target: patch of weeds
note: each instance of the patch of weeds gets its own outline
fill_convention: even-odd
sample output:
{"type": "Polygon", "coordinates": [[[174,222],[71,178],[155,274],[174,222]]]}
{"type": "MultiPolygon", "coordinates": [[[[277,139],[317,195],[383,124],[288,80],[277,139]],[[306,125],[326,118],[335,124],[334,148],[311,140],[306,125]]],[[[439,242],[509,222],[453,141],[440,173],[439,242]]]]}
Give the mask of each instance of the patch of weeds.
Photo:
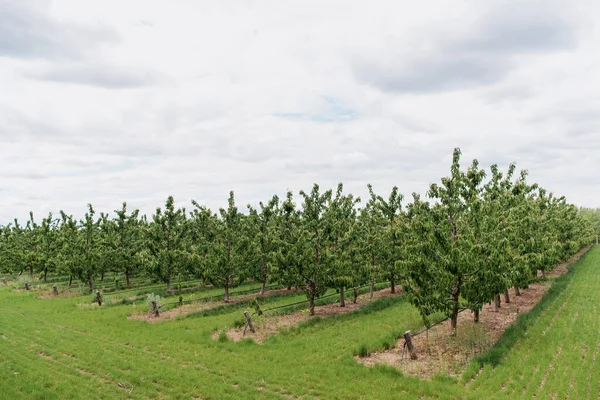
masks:
{"type": "Polygon", "coordinates": [[[483,325],[470,322],[463,325],[457,335],[448,338],[448,343],[450,347],[460,349],[460,353],[473,353],[471,354],[481,353],[488,350],[491,346],[491,339],[483,325]]]}
{"type": "Polygon", "coordinates": [[[223,343],[229,341],[229,339],[226,333],[225,332],[221,332],[218,337],[218,342],[223,343]]]}
{"type": "Polygon", "coordinates": [[[357,352],[355,353],[360,357],[367,357],[371,354],[366,344],[361,344],[357,352]]]}
{"type": "Polygon", "coordinates": [[[381,373],[395,377],[402,377],[403,375],[401,371],[397,368],[386,364],[376,364],[371,368],[375,371],[381,372],[381,373]]]}
{"type": "Polygon", "coordinates": [[[240,319],[236,319],[233,324],[234,328],[238,329],[239,328],[243,327],[246,323],[245,318],[238,318],[240,319]]]}

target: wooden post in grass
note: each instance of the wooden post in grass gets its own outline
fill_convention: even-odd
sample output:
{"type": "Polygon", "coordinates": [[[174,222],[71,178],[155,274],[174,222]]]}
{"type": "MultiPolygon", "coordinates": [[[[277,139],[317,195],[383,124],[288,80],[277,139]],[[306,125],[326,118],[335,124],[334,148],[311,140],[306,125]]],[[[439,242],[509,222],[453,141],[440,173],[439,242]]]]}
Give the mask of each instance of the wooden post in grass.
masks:
{"type": "Polygon", "coordinates": [[[57,286],[53,286],[53,292],[54,296],[57,296],[58,294],[58,290],[57,286]]]}
{"type": "Polygon", "coordinates": [[[245,336],[246,331],[247,327],[250,327],[250,330],[254,333],[255,333],[255,329],[252,321],[250,313],[247,310],[243,313],[247,323],[244,329],[243,335],[245,336]]]}
{"type": "Polygon", "coordinates": [[[404,333],[403,336],[405,340],[405,345],[407,346],[410,356],[411,360],[416,360],[417,358],[416,350],[413,344],[410,330],[404,333]]]}
{"type": "Polygon", "coordinates": [[[159,317],[159,311],[158,306],[156,301],[153,301],[151,302],[152,306],[152,315],[155,317],[159,317]]]}
{"type": "Polygon", "coordinates": [[[25,282],[25,290],[28,290],[26,291],[30,290],[29,283],[27,282],[25,282]]]}

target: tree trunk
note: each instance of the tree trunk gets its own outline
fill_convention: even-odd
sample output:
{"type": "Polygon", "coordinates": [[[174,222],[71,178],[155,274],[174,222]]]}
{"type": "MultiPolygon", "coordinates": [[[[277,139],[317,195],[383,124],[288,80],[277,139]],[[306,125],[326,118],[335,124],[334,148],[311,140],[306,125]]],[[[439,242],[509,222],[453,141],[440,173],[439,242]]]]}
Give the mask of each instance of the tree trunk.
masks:
{"type": "Polygon", "coordinates": [[[167,281],[167,292],[170,292],[171,290],[171,278],[168,278],[167,281]]]}
{"type": "Polygon", "coordinates": [[[29,269],[30,276],[33,278],[33,266],[30,266],[29,269]]]}
{"type": "Polygon", "coordinates": [[[72,283],[73,276],[71,275],[70,274],[68,286],[71,287],[72,283]]]}
{"type": "Polygon", "coordinates": [[[225,280],[224,289],[224,300],[227,304],[228,303],[230,299],[229,298],[229,279],[227,279],[225,280]]]}
{"type": "Polygon", "coordinates": [[[340,307],[345,307],[344,287],[343,285],[339,287],[340,297],[340,307]]]}
{"type": "Polygon", "coordinates": [[[542,275],[542,279],[545,279],[546,278],[545,274],[545,270],[543,268],[541,271],[542,275]]]}
{"type": "Polygon", "coordinates": [[[479,323],[479,316],[480,312],[479,310],[475,310],[474,313],[474,323],[479,323]]]}
{"type": "Polygon", "coordinates": [[[506,304],[510,303],[510,298],[508,289],[505,289],[504,294],[504,299],[506,304]]]}
{"type": "Polygon", "coordinates": [[[126,287],[129,288],[130,286],[130,274],[129,270],[127,270],[125,271],[126,281],[126,287]]]}
{"type": "Polygon", "coordinates": [[[159,317],[159,311],[158,306],[155,300],[151,302],[152,306],[152,315],[155,317],[159,317]]]}
{"type": "Polygon", "coordinates": [[[260,293],[259,293],[261,296],[264,295],[266,283],[267,281],[267,268],[265,260],[263,258],[262,267],[262,283],[260,293]]]}
{"type": "Polygon", "coordinates": [[[29,283],[27,282],[25,282],[25,290],[29,291],[30,290],[29,283]]]}
{"type": "Polygon", "coordinates": [[[57,286],[53,286],[53,293],[56,297],[58,294],[58,290],[57,286]]]}
{"type": "Polygon", "coordinates": [[[104,280],[105,273],[104,271],[102,272],[101,273],[100,281],[103,282],[104,280]]]}
{"type": "Polygon", "coordinates": [[[518,286],[515,286],[514,288],[515,296],[521,296],[520,290],[518,286]]]}
{"type": "Polygon", "coordinates": [[[47,280],[47,276],[48,270],[46,267],[44,270],[44,282],[48,281],[47,280]]]}
{"type": "Polygon", "coordinates": [[[88,283],[90,291],[91,292],[93,292],[93,283],[92,276],[88,274],[88,283]]]}
{"type": "Polygon", "coordinates": [[[292,286],[290,285],[288,285],[287,288],[288,291],[290,291],[292,286]]]}
{"type": "Polygon", "coordinates": [[[259,294],[260,296],[264,295],[265,291],[266,281],[263,281],[261,285],[261,288],[259,294]]]}
{"type": "Polygon", "coordinates": [[[451,317],[451,335],[456,337],[457,329],[457,322],[459,310],[459,299],[460,291],[459,286],[455,283],[452,290],[452,301],[453,303],[451,317]]]}
{"type": "Polygon", "coordinates": [[[357,302],[358,293],[358,289],[355,287],[353,290],[353,303],[356,304],[357,302]]]}
{"type": "Polygon", "coordinates": [[[393,276],[390,280],[391,288],[390,293],[395,294],[396,292],[395,287],[395,283],[394,278],[393,276]]]}
{"type": "Polygon", "coordinates": [[[98,303],[99,306],[103,305],[102,304],[102,296],[100,291],[99,289],[96,293],[96,299],[98,303]]]}
{"type": "Polygon", "coordinates": [[[369,297],[372,298],[373,298],[374,292],[374,280],[371,280],[370,284],[370,288],[369,297]]]}
{"type": "Polygon", "coordinates": [[[315,301],[316,287],[314,281],[309,283],[309,314],[314,317],[315,311],[315,304],[314,299],[315,301]]]}
{"type": "Polygon", "coordinates": [[[494,305],[493,310],[494,312],[498,312],[500,308],[500,295],[496,295],[495,294],[493,303],[494,305]]]}

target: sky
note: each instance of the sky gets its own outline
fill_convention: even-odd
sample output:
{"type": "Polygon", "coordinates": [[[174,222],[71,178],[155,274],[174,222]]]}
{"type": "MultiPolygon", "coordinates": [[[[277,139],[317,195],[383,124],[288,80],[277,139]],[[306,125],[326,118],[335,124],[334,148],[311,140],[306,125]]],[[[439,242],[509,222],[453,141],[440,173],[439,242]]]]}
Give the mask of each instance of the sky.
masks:
{"type": "Polygon", "coordinates": [[[0,0],[0,224],[27,217],[30,210],[38,219],[61,210],[82,218],[88,203],[104,213],[120,208],[123,201],[149,215],[172,194],[177,204],[191,209],[191,198],[215,210],[226,206],[229,190],[234,190],[239,208],[291,191],[310,190],[314,182],[327,189],[344,182],[345,190],[366,199],[368,182],[384,197],[396,185],[409,201],[413,192],[424,194],[430,184],[449,174],[453,148],[460,147],[465,168],[475,157],[485,169],[494,163],[504,169],[512,162],[529,171],[529,179],[579,206],[600,207],[600,29],[594,18],[600,14],[600,2],[591,0],[545,1],[351,1],[317,0],[264,1],[42,0],[0,0]]]}

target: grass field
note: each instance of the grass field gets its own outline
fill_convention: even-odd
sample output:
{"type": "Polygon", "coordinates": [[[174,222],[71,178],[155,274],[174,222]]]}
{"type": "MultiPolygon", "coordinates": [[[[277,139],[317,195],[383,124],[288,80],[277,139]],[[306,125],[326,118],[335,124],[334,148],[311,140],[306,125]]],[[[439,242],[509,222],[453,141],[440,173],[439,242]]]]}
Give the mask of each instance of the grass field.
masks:
{"type": "MultiPolygon", "coordinates": [[[[244,308],[237,303],[214,311],[154,324],[126,318],[131,314],[143,311],[145,306],[126,304],[103,308],[82,305],[90,300],[91,296],[38,299],[35,292],[15,292],[9,287],[0,287],[0,398],[13,399],[117,398],[246,399],[260,398],[273,399],[301,398],[306,399],[491,398],[599,398],[600,362],[596,362],[600,348],[600,325],[597,302],[600,297],[600,248],[594,247],[574,268],[573,272],[559,278],[543,301],[504,336],[488,356],[488,363],[482,369],[476,361],[468,367],[463,379],[437,377],[430,381],[404,376],[392,367],[364,367],[353,359],[359,348],[375,349],[390,346],[404,330],[420,328],[420,316],[402,297],[384,298],[363,307],[360,311],[326,319],[316,319],[299,327],[272,337],[260,345],[248,340],[237,342],[213,340],[210,335],[217,329],[227,329],[239,321],[244,308]]],[[[262,300],[271,307],[305,299],[303,293],[262,300]]]]}

